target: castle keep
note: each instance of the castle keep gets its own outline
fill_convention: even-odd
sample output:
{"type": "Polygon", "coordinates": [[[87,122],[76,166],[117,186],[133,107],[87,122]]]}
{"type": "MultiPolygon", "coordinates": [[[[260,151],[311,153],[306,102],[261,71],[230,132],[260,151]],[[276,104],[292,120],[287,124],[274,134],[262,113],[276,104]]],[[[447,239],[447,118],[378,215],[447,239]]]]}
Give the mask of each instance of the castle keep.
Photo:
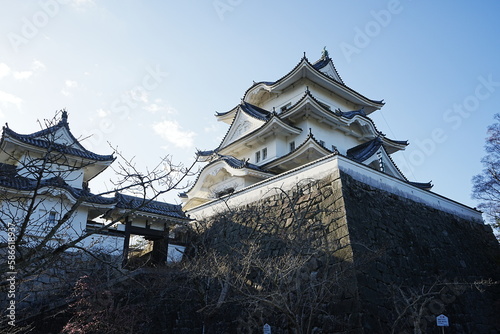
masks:
{"type": "MultiPolygon", "coordinates": [[[[295,192],[297,185],[309,187],[298,201],[301,207],[313,207],[320,211],[330,210],[336,214],[313,215],[307,219],[320,221],[328,232],[327,240],[335,241],[330,253],[353,264],[349,292],[337,301],[344,306],[336,312],[349,318],[349,327],[322,327],[325,332],[355,331],[367,333],[405,332],[417,328],[423,332],[436,332],[436,315],[446,314],[454,331],[466,333],[494,333],[497,327],[495,306],[498,302],[498,287],[487,282],[499,281],[499,247],[490,227],[483,223],[481,212],[431,191],[432,184],[409,181],[397,167],[390,155],[408,146],[406,141],[390,139],[378,130],[369,115],[384,107],[384,102],[370,99],[345,85],[326,50],[318,61],[312,63],[304,56],[291,71],[276,81],[254,83],[244,94],[242,102],[229,111],[216,114],[217,119],[230,125],[218,148],[198,152],[198,157],[206,163],[193,186],[181,196],[188,217],[200,220],[209,220],[223,212],[244,207],[266,207],[257,224],[241,216],[228,232],[214,242],[214,247],[231,248],[226,244],[236,244],[247,229],[265,225],[278,211],[286,221],[289,216],[282,207],[281,194],[295,192]],[[474,288],[475,284],[487,287],[479,289],[474,288]]],[[[266,246],[269,256],[279,251],[270,244],[266,246]]],[[[280,231],[273,230],[276,235],[287,235],[289,226],[280,231]]],[[[323,321],[317,320],[318,329],[323,321]]]]}
{"type": "MultiPolygon", "coordinates": [[[[394,162],[391,155],[406,148],[409,142],[388,137],[378,130],[370,115],[385,106],[383,101],[370,99],[344,84],[326,49],[319,60],[311,63],[305,55],[291,71],[276,81],[256,82],[244,92],[241,102],[229,111],[216,114],[216,118],[229,126],[219,146],[196,154],[204,165],[192,186],[180,195],[183,205],[174,205],[122,192],[95,194],[90,191],[90,182],[114,162],[114,155],[99,155],[84,148],[70,131],[67,112],[63,111],[59,120],[45,129],[31,134],[20,134],[4,126],[0,146],[0,186],[3,222],[23,221],[24,229],[14,242],[29,260],[38,255],[36,250],[57,248],[74,239],[77,247],[120,255],[126,268],[133,268],[134,237],[148,244],[135,259],[139,265],[151,264],[160,268],[155,273],[134,271],[148,282],[159,283],[153,290],[148,290],[148,314],[153,331],[169,333],[236,333],[260,331],[266,322],[274,333],[437,333],[436,316],[445,315],[449,320],[451,333],[498,333],[499,273],[500,248],[490,226],[485,224],[479,211],[433,192],[431,183],[410,181],[394,162]],[[185,257],[180,266],[164,267],[166,257],[174,249],[175,260],[185,257]],[[182,239],[182,246],[172,247],[182,239]]],[[[32,309],[47,289],[43,286],[26,289],[34,298],[23,301],[32,309]]],[[[4,248],[10,243],[8,231],[2,230],[0,234],[4,248]]],[[[52,284],[53,277],[38,276],[38,282],[52,284]]],[[[133,279],[126,283],[138,292],[142,288],[133,279]]],[[[56,271],[53,276],[58,279],[62,271],[56,271]]],[[[82,270],[74,270],[75,280],[82,270]]]]}

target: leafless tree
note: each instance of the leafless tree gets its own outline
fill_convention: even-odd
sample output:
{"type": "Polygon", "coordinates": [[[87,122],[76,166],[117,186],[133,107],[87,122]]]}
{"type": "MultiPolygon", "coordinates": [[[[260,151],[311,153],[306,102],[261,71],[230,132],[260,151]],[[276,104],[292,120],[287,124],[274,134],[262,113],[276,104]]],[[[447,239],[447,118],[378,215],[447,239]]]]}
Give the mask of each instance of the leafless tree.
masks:
{"type": "MultiPolygon", "coordinates": [[[[62,138],[61,131],[56,131],[62,122],[67,120],[67,111],[60,111],[51,119],[40,122],[41,130],[31,137],[27,137],[31,144],[31,149],[24,151],[3,145],[0,151],[0,247],[0,254],[5,261],[0,261],[1,274],[15,275],[16,285],[19,293],[21,283],[34,277],[46,274],[49,267],[56,276],[59,270],[78,266],[75,263],[81,254],[107,265],[117,268],[120,261],[113,260],[105,255],[117,249],[102,249],[100,233],[105,232],[122,222],[123,218],[139,211],[153,201],[161,201],[164,194],[177,189],[181,189],[188,176],[193,175],[192,171],[195,163],[187,167],[175,164],[169,156],[162,159],[153,169],[140,170],[134,160],[125,158],[118,150],[114,149],[115,160],[112,168],[114,175],[102,192],[92,193],[87,183],[82,181],[79,174],[82,170],[93,168],[98,161],[93,155],[83,156],[74,152],[84,150],[79,142],[86,138],[62,138]],[[128,193],[138,199],[133,207],[120,210],[119,214],[110,215],[117,193],[128,193]],[[88,229],[87,221],[81,221],[81,212],[91,212],[100,221],[88,229]]],[[[9,284],[7,277],[3,277],[0,287],[5,291],[9,284]]],[[[10,130],[6,127],[3,132],[10,130]]]]}
{"type": "Polygon", "coordinates": [[[395,316],[392,323],[391,333],[410,333],[417,334],[426,333],[428,328],[432,327],[436,321],[436,317],[444,312],[447,306],[452,304],[457,298],[465,293],[469,289],[474,289],[483,292],[486,287],[496,285],[499,283],[492,280],[481,280],[470,282],[461,282],[457,280],[453,282],[446,281],[441,278],[437,278],[431,284],[423,285],[419,287],[393,284],[389,288],[390,295],[394,305],[393,310],[395,316]]]}
{"type": "Polygon", "coordinates": [[[352,325],[342,312],[334,312],[334,304],[344,298],[349,298],[353,267],[344,256],[350,245],[331,235],[340,217],[338,209],[333,206],[324,208],[320,204],[328,194],[320,194],[320,182],[307,180],[291,191],[274,189],[278,194],[239,209],[229,209],[205,221],[199,221],[194,226],[198,237],[192,258],[185,262],[185,269],[191,276],[193,284],[203,296],[204,306],[200,310],[208,323],[214,315],[239,309],[239,333],[252,333],[262,330],[264,323],[295,333],[315,333],[324,328],[347,328],[352,325]]]}
{"type": "Polygon", "coordinates": [[[483,172],[473,177],[473,190],[472,194],[473,198],[477,199],[481,202],[479,208],[484,210],[487,215],[498,229],[500,226],[500,114],[496,114],[495,117],[496,122],[488,127],[488,136],[486,139],[485,149],[487,154],[482,160],[482,161],[484,167],[483,172]]]}

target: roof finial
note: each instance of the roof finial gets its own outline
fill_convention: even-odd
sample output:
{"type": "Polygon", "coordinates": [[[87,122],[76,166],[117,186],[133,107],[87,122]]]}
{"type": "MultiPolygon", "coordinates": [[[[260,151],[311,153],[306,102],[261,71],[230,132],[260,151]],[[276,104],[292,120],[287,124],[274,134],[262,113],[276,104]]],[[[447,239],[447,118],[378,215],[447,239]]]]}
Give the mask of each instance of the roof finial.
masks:
{"type": "Polygon", "coordinates": [[[64,108],[62,111],[61,120],[62,122],[67,123],[68,117],[67,111],[64,108]]]}
{"type": "Polygon", "coordinates": [[[326,46],[324,46],[322,53],[322,59],[327,59],[329,58],[329,54],[326,48],[326,46]]]}

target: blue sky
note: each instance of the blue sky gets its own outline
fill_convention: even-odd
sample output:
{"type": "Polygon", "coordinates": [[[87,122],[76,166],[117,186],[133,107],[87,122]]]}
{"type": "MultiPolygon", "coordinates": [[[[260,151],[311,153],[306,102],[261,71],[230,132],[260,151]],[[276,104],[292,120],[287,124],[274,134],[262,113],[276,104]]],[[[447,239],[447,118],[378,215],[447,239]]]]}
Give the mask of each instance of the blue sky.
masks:
{"type": "MultiPolygon", "coordinates": [[[[497,17],[500,10],[499,1],[372,1],[368,2],[331,0],[301,1],[222,0],[142,1],[57,0],[19,1],[3,1],[0,16],[0,123],[6,123],[17,132],[28,133],[40,129],[37,120],[51,118],[56,110],[66,108],[73,133],[77,136],[90,137],[82,144],[97,153],[106,154],[111,152],[108,142],[118,147],[126,157],[134,157],[139,166],[155,166],[162,156],[171,155],[174,161],[188,164],[193,160],[196,149],[208,150],[217,147],[228,126],[215,120],[214,113],[227,111],[239,103],[246,89],[255,81],[273,81],[283,76],[297,64],[305,52],[310,61],[318,60],[325,45],[344,81],[351,88],[372,99],[384,99],[386,106],[372,115],[377,127],[391,139],[408,140],[410,144],[406,151],[393,156],[406,176],[413,181],[426,182],[432,180],[435,192],[471,206],[477,205],[470,197],[472,176],[480,172],[487,126],[493,122],[493,115],[500,111],[500,22],[497,17]]],[[[110,175],[104,174],[91,187],[97,191],[110,175]]],[[[178,201],[174,192],[167,200],[178,201]]]]}

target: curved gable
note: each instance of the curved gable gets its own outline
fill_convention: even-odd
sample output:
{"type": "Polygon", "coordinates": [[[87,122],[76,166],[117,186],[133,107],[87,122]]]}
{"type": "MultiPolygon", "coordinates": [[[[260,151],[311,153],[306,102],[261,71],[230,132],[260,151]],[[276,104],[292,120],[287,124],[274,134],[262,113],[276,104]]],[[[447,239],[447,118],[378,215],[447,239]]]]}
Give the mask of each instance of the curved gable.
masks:
{"type": "Polygon", "coordinates": [[[385,143],[383,138],[378,137],[370,141],[352,148],[347,151],[347,157],[355,161],[369,166],[376,170],[380,171],[397,178],[407,181],[406,177],[401,172],[396,166],[394,162],[390,157],[385,147],[385,143]]]}
{"type": "Polygon", "coordinates": [[[274,175],[261,169],[257,166],[235,158],[230,156],[219,156],[219,159],[210,163],[202,169],[193,187],[185,193],[186,200],[183,207],[186,210],[194,205],[198,205],[242,189],[247,186],[268,178],[274,175]]]}
{"type": "Polygon", "coordinates": [[[247,102],[260,105],[264,99],[268,99],[273,94],[279,94],[289,86],[303,78],[306,78],[358,106],[359,108],[364,107],[367,114],[379,109],[385,104],[381,101],[371,100],[345,85],[336,71],[333,64],[329,65],[330,59],[321,67],[311,64],[304,56],[297,66],[285,76],[274,82],[261,82],[254,85],[246,91],[243,99],[247,102]]]}
{"type": "Polygon", "coordinates": [[[219,120],[227,121],[228,119],[232,119],[231,125],[217,150],[227,146],[236,141],[240,138],[253,131],[266,122],[273,115],[265,110],[257,107],[243,101],[238,107],[234,108],[227,113],[221,114],[222,118],[219,120]]]}
{"type": "Polygon", "coordinates": [[[310,133],[302,144],[300,145],[294,150],[285,155],[262,166],[262,167],[274,172],[275,173],[281,173],[311,162],[336,152],[334,152],[328,149],[318,142],[311,133],[310,133]]]}
{"type": "Polygon", "coordinates": [[[295,136],[302,133],[302,129],[289,125],[277,116],[274,116],[264,124],[243,136],[236,140],[221,148],[218,152],[222,154],[234,154],[235,151],[240,152],[240,148],[243,146],[251,148],[259,143],[265,142],[270,137],[278,137],[295,136]]]}
{"type": "Polygon", "coordinates": [[[115,158],[111,155],[100,155],[87,150],[80,143],[73,135],[70,130],[67,120],[67,112],[63,111],[61,120],[55,125],[31,134],[20,134],[7,127],[4,127],[2,142],[8,138],[10,138],[20,143],[35,147],[46,149],[50,146],[54,149],[64,154],[91,160],[112,162],[115,158]]]}
{"type": "Polygon", "coordinates": [[[336,69],[333,63],[333,61],[328,55],[324,55],[322,58],[313,64],[313,67],[318,70],[335,80],[339,82],[344,85],[344,83],[336,69]]]}

